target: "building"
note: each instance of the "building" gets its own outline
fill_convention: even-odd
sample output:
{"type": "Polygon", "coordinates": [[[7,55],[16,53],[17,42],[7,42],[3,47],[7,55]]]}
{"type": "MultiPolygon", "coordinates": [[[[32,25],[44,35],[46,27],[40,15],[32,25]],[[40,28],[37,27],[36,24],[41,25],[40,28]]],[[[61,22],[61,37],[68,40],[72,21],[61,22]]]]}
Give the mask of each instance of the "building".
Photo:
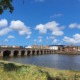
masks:
{"type": "Polygon", "coordinates": [[[58,50],[59,49],[58,45],[51,45],[50,44],[49,49],[54,50],[58,50]]]}
{"type": "Polygon", "coordinates": [[[32,46],[25,46],[25,48],[32,48],[32,46]]]}
{"type": "Polygon", "coordinates": [[[62,51],[69,52],[78,52],[76,51],[80,50],[79,46],[67,45],[69,46],[64,46],[62,49],[62,51]]]}

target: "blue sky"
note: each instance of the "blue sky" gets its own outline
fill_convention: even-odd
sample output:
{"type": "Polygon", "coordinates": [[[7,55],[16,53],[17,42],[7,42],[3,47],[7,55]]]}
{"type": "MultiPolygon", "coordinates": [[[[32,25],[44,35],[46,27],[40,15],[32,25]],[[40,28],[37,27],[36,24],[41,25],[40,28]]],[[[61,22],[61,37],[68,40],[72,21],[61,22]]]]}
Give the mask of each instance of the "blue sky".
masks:
{"type": "Polygon", "coordinates": [[[13,0],[14,11],[11,15],[8,10],[6,11],[1,15],[0,16],[0,45],[21,45],[23,46],[36,44],[41,45],[55,45],[59,44],[68,45],[80,45],[80,0],[24,0],[24,4],[23,5],[23,0],[13,0]]]}

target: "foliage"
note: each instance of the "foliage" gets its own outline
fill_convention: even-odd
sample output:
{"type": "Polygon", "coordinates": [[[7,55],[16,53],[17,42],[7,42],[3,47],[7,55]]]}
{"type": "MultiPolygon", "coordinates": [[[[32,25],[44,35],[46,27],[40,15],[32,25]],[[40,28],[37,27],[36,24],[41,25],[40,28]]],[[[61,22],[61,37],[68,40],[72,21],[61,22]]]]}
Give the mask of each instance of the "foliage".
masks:
{"type": "Polygon", "coordinates": [[[47,68],[34,66],[35,65],[25,65],[12,63],[4,62],[0,61],[0,80],[24,80],[22,79],[27,80],[80,80],[80,71],[75,71],[61,70],[47,68]]]}
{"type": "Polygon", "coordinates": [[[0,0],[0,14],[1,14],[5,11],[3,10],[7,10],[8,9],[10,13],[12,13],[14,9],[13,4],[12,6],[12,1],[14,0],[0,0]]]}
{"type": "Polygon", "coordinates": [[[19,66],[17,66],[13,63],[7,63],[9,64],[4,64],[4,70],[7,71],[13,71],[19,69],[19,66]]]}

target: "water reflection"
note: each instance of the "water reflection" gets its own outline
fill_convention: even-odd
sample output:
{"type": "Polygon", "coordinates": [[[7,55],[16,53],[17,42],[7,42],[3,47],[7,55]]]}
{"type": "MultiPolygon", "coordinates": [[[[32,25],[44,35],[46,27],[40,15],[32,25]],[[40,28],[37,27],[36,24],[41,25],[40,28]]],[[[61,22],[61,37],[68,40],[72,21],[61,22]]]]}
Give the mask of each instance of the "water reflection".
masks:
{"type": "Polygon", "coordinates": [[[34,56],[30,56],[24,57],[26,56],[20,57],[12,57],[0,58],[0,59],[9,61],[13,62],[11,61],[25,64],[34,64],[35,65],[48,67],[62,69],[75,70],[80,70],[80,55],[60,55],[56,54],[53,54],[49,55],[42,55],[34,56]]]}

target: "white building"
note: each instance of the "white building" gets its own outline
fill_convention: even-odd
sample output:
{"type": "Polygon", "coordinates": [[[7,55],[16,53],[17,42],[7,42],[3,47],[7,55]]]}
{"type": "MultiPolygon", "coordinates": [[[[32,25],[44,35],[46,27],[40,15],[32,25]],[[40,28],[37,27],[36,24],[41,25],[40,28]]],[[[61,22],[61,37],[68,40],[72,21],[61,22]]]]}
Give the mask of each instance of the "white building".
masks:
{"type": "Polygon", "coordinates": [[[58,48],[59,50],[58,45],[51,45],[50,44],[49,49],[54,50],[58,50],[58,48]]]}
{"type": "Polygon", "coordinates": [[[27,46],[24,48],[33,48],[31,46],[27,46]]]}
{"type": "Polygon", "coordinates": [[[9,46],[5,45],[0,46],[3,48],[7,48],[9,46]]]}

